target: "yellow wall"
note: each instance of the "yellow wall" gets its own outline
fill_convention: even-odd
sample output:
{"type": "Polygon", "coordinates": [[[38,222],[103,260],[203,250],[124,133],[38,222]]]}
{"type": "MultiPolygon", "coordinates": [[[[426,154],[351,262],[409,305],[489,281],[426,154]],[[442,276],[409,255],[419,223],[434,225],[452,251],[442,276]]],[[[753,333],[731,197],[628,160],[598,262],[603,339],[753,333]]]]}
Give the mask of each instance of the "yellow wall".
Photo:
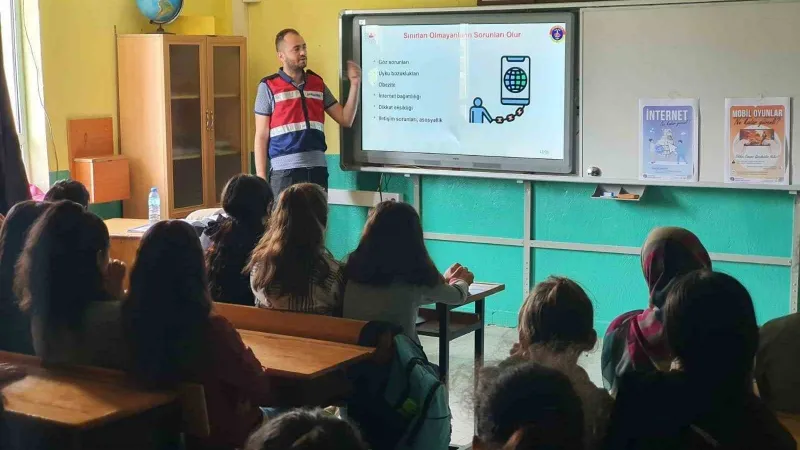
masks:
{"type": "Polygon", "coordinates": [[[232,1],[242,1],[240,0],[184,0],[184,7],[177,21],[164,28],[169,32],[178,34],[197,35],[228,35],[232,34],[232,20],[231,5],[232,1]]]}
{"type": "MultiPolygon", "coordinates": [[[[39,0],[39,36],[34,36],[40,43],[44,102],[52,127],[52,138],[40,128],[30,130],[34,137],[31,149],[33,165],[45,165],[50,171],[68,170],[67,120],[72,118],[112,116],[114,120],[115,146],[118,134],[117,113],[116,51],[114,27],[119,34],[151,32],[156,29],[139,13],[134,0],[113,0],[96,7],[87,7],[85,0],[39,0]],[[49,153],[44,147],[44,134],[50,146],[49,153]],[[54,156],[53,145],[57,152],[57,165],[54,156]]],[[[230,34],[232,29],[231,0],[186,0],[186,5],[178,20],[166,29],[181,34],[230,34]]],[[[26,79],[35,80],[34,73],[26,64],[26,79]]],[[[28,103],[38,102],[38,97],[28,96],[28,103]]],[[[36,0],[24,0],[29,4],[36,0]]]]}
{"type": "MultiPolygon", "coordinates": [[[[342,9],[385,9],[435,7],[475,6],[477,0],[283,0],[265,0],[249,7],[249,35],[248,39],[250,90],[250,104],[253,104],[257,84],[263,76],[273,73],[280,66],[273,45],[275,34],[283,28],[296,28],[304,37],[308,46],[309,68],[322,76],[333,93],[339,97],[339,84],[338,80],[339,56],[338,16],[342,9]]],[[[339,153],[339,128],[328,120],[325,129],[329,152],[335,154],[339,153]]]]}
{"type": "MultiPolygon", "coordinates": [[[[148,31],[151,27],[137,9],[134,1],[118,1],[104,2],[101,7],[87,7],[84,0],[40,0],[39,7],[41,40],[41,55],[45,106],[52,126],[52,140],[49,155],[49,171],[68,170],[69,166],[67,159],[67,120],[74,118],[111,116],[116,118],[117,103],[116,80],[116,67],[114,26],[120,34],[148,31]],[[57,152],[57,166],[53,154],[53,145],[57,152]]],[[[118,127],[115,119],[114,128],[116,137],[118,127]]]]}

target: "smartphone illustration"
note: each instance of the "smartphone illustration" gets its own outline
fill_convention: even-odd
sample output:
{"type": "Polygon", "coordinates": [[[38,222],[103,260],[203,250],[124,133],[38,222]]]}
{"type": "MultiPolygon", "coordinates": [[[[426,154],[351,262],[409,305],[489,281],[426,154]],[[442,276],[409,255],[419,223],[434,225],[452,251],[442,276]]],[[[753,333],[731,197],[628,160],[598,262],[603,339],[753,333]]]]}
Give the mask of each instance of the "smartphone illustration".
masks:
{"type": "Polygon", "coordinates": [[[501,56],[501,76],[500,80],[501,90],[501,105],[517,105],[526,106],[530,104],[530,65],[531,61],[529,56],[501,56]]]}

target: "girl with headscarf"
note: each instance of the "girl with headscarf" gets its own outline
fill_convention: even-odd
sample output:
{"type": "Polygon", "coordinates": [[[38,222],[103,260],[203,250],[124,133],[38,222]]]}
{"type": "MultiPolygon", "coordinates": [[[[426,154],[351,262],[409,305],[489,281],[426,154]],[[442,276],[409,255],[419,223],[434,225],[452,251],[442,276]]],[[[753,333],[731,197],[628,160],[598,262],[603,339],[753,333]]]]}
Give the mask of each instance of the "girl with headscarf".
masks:
{"type": "Polygon", "coordinates": [[[701,269],[711,269],[711,261],[708,253],[695,234],[685,229],[676,227],[659,227],[651,231],[641,249],[642,270],[649,290],[649,304],[647,309],[631,311],[620,316],[611,322],[603,340],[601,363],[604,385],[611,395],[616,395],[619,377],[627,372],[634,371],[641,372],[668,371],[673,360],[663,333],[663,308],[665,300],[666,288],[671,281],[687,273],[701,269]]]}

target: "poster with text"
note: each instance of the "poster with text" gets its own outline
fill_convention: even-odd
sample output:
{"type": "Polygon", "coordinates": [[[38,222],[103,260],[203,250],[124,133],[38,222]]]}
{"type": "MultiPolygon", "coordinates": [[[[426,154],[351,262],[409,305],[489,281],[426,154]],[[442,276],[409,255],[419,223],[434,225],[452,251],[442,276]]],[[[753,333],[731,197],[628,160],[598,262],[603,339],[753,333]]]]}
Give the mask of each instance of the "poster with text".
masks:
{"type": "Polygon", "coordinates": [[[788,167],[790,156],[790,98],[786,98],[750,98],[726,99],[725,140],[726,144],[725,155],[725,183],[789,184],[788,167]]]}
{"type": "Polygon", "coordinates": [[[698,181],[698,99],[639,99],[639,156],[640,164],[639,179],[646,180],[698,181]]]}

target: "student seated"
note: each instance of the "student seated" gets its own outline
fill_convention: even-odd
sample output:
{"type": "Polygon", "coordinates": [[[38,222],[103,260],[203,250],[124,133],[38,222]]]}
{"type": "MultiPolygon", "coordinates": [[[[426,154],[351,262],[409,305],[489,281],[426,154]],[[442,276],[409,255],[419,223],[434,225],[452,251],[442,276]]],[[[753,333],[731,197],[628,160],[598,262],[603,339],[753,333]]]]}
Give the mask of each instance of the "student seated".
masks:
{"type": "Polygon", "coordinates": [[[606,391],[595,386],[584,369],[578,365],[578,359],[581,353],[592,350],[597,343],[597,336],[593,326],[594,320],[592,303],[582,288],[571,279],[559,277],[551,277],[536,285],[521,308],[518,321],[519,341],[513,358],[530,360],[562,372],[569,378],[577,395],[581,398],[584,413],[586,449],[600,449],[613,403],[606,391]]]}
{"type": "Polygon", "coordinates": [[[90,194],[84,185],[77,181],[70,179],[66,179],[55,182],[45,195],[44,201],[53,202],[64,200],[70,200],[88,209],[90,198],[90,194]]]}
{"type": "Polygon", "coordinates": [[[147,386],[169,389],[183,382],[200,383],[204,388],[211,436],[195,444],[205,448],[241,448],[248,435],[265,419],[259,406],[272,404],[273,395],[265,370],[230,322],[213,313],[202,249],[192,226],[182,221],[164,221],[153,225],[143,236],[131,277],[128,297],[123,309],[124,330],[132,353],[132,374],[147,386]]]}
{"type": "Polygon", "coordinates": [[[13,288],[16,265],[22,253],[27,236],[34,223],[50,207],[50,203],[41,203],[33,201],[25,201],[15,205],[10,209],[0,230],[0,324],[0,350],[33,355],[34,351],[31,335],[30,320],[19,308],[19,300],[13,288]]]}
{"type": "Polygon", "coordinates": [[[249,275],[243,272],[251,253],[265,232],[265,222],[273,202],[273,195],[268,183],[260,177],[242,174],[234,177],[226,184],[222,196],[222,206],[226,215],[209,224],[201,236],[201,244],[207,243],[206,262],[211,296],[214,301],[254,306],[255,302],[249,281],[249,275]]]}
{"type": "Polygon", "coordinates": [[[755,375],[760,396],[772,410],[794,414],[800,414],[800,362],[796,359],[800,352],[800,314],[796,313],[767,322],[760,330],[760,336],[759,349],[757,353],[755,375]]]}
{"type": "Polygon", "coordinates": [[[668,370],[673,359],[664,339],[662,320],[666,286],[675,278],[695,270],[711,268],[711,261],[707,251],[696,236],[686,229],[674,227],[659,227],[651,231],[641,249],[641,259],[643,274],[649,290],[649,304],[647,309],[628,312],[613,320],[609,326],[604,337],[601,358],[601,364],[604,386],[612,395],[616,395],[618,378],[628,371],[648,372],[668,370]]]}
{"type": "Polygon", "coordinates": [[[416,321],[420,306],[439,302],[454,305],[465,304],[469,295],[469,286],[474,280],[474,275],[465,267],[456,264],[448,270],[444,277],[439,272],[430,257],[425,245],[419,215],[410,204],[386,201],[379,204],[371,211],[358,246],[348,257],[345,272],[347,282],[344,300],[344,317],[367,321],[384,321],[403,328],[405,334],[418,343],[419,339],[416,332],[416,321]]]}
{"type": "Polygon", "coordinates": [[[797,447],[791,435],[753,392],[753,362],[758,345],[758,330],[753,304],[748,292],[737,280],[725,274],[704,270],[691,273],[672,283],[666,295],[664,311],[664,326],[669,345],[676,358],[672,372],[630,372],[621,377],[615,407],[612,414],[607,443],[608,450],[712,449],[771,450],[793,450],[797,447]]]}
{"type": "Polygon", "coordinates": [[[359,432],[352,424],[327,413],[322,410],[293,410],[270,420],[251,436],[244,450],[364,450],[368,449],[359,432]]]}
{"type": "Polygon", "coordinates": [[[71,201],[61,201],[50,207],[32,228],[17,268],[15,283],[22,311],[30,314],[33,345],[36,353],[47,363],[60,364],[94,365],[112,368],[125,368],[127,354],[120,328],[120,300],[125,269],[124,263],[109,260],[109,234],[106,225],[100,218],[71,201]]]}
{"type": "Polygon", "coordinates": [[[476,433],[472,448],[477,450],[583,450],[583,416],[581,402],[566,376],[557,371],[532,362],[512,362],[508,361],[497,367],[488,367],[481,370],[476,391],[476,433]]]}
{"type": "Polygon", "coordinates": [[[343,280],[342,268],[325,246],[325,234],[328,216],[328,207],[326,195],[318,185],[302,183],[290,187],[282,192],[268,222],[267,231],[253,252],[246,270],[250,272],[250,281],[256,306],[263,308],[326,315],[341,315],[343,280]]]}

